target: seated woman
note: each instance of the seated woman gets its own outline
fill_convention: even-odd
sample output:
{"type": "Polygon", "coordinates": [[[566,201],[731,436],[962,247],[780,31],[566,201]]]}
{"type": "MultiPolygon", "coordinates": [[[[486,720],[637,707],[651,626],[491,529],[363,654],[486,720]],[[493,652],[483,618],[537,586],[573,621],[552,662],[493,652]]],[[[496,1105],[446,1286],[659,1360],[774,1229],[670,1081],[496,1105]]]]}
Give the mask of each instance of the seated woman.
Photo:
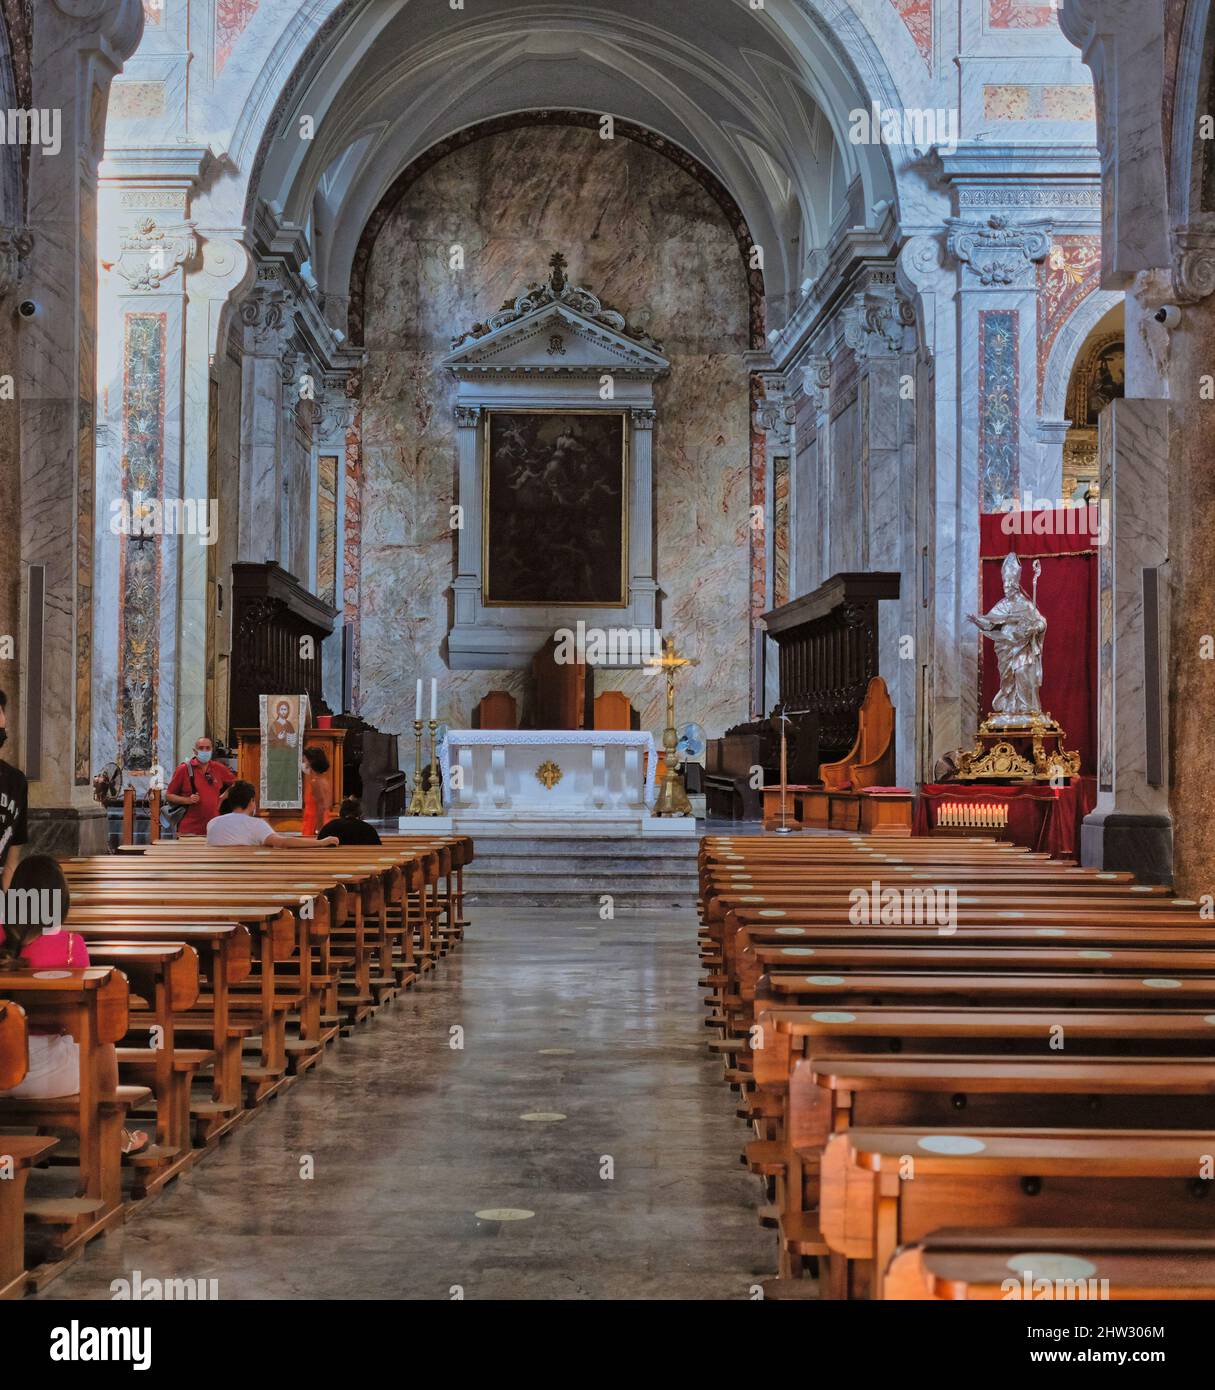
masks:
{"type": "MultiPolygon", "coordinates": [[[[21,861],[14,872],[9,892],[34,893],[23,901],[34,906],[33,912],[5,913],[0,942],[0,967],[42,970],[84,969],[91,963],[83,937],[61,928],[70,908],[70,892],[58,863],[48,855],[33,855],[21,861]],[[20,916],[35,919],[23,922],[9,919],[20,916]]],[[[32,1025],[28,1029],[28,1067],[26,1076],[14,1089],[0,1091],[0,1095],[32,1099],[54,1099],[77,1094],[80,1082],[79,1044],[66,1032],[32,1025]]],[[[101,1084],[104,1091],[114,1091],[119,1083],[116,1048],[112,1045],[101,1045],[101,1084]]],[[[147,1132],[122,1130],[122,1152],[132,1154],[148,1145],[147,1132]]]]}
{"type": "Polygon", "coordinates": [[[342,845],[367,845],[380,846],[382,842],[376,829],[363,820],[362,802],[357,798],[349,796],[341,802],[338,818],[326,823],[317,834],[319,839],[330,835],[342,845]]]}
{"type": "Polygon", "coordinates": [[[321,747],[313,746],[304,750],[304,800],[301,834],[305,836],[316,836],[319,828],[329,819],[332,803],[332,785],[329,777],[330,765],[325,751],[321,747]]]}

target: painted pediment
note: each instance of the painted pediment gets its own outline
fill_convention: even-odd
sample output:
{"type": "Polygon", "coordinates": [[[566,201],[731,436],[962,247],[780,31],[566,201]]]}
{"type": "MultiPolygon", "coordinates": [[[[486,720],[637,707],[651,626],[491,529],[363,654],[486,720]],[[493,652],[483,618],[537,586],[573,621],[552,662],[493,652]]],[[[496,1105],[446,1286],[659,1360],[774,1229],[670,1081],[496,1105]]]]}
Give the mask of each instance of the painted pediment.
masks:
{"type": "Polygon", "coordinates": [[[670,368],[658,342],[643,332],[630,327],[622,314],[606,305],[586,287],[574,285],[564,277],[564,258],[558,253],[551,259],[552,271],[546,283],[530,285],[494,315],[457,338],[441,363],[459,377],[498,374],[590,375],[599,372],[656,378],[670,368]]]}

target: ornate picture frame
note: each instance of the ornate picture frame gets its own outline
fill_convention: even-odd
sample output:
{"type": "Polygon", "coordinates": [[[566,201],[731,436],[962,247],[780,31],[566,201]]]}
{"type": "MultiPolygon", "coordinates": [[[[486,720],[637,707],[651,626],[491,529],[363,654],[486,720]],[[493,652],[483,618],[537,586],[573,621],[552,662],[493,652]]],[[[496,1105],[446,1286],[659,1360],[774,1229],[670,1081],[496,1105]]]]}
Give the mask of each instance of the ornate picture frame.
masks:
{"type": "Polygon", "coordinates": [[[484,412],[482,603],[487,606],[538,607],[573,605],[600,608],[624,608],[629,603],[629,413],[624,409],[549,408],[491,409],[484,412]]]}

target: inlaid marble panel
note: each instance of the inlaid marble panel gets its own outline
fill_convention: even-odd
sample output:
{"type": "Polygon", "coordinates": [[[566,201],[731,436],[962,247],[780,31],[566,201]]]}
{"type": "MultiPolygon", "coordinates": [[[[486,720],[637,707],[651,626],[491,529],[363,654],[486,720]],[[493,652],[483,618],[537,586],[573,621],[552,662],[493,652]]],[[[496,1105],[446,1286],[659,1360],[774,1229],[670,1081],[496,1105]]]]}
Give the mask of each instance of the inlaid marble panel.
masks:
{"type": "Polygon", "coordinates": [[[1085,122],[1095,120],[1095,101],[1093,89],[1089,85],[1068,83],[1045,84],[999,83],[983,85],[984,117],[990,121],[1065,121],[1085,122]]]}
{"type": "Polygon", "coordinates": [[[260,0],[216,0],[215,23],[215,70],[216,76],[222,71],[239,39],[259,8],[260,0]]]}
{"type": "MultiPolygon", "coordinates": [[[[748,716],[751,585],[751,429],[746,351],[749,330],[748,285],[735,234],[719,208],[690,175],[654,151],[628,140],[601,141],[596,130],[542,127],[501,132],[454,151],[420,176],[385,223],[372,253],[367,280],[365,339],[368,352],[362,394],[360,523],[352,527],[350,463],[347,459],[347,611],[359,613],[360,711],[381,728],[403,730],[412,716],[414,678],[440,678],[442,713],[452,725],[468,725],[474,704],[492,688],[514,693],[526,718],[529,680],[524,671],[448,671],[443,658],[456,542],[451,509],[457,498],[453,383],[434,365],[459,334],[544,273],[552,251],[569,256],[569,274],[661,342],[673,370],[656,388],[655,537],[661,623],[699,663],[680,678],[679,719],[697,719],[713,734],[748,716]],[[349,600],[351,531],[360,534],[358,598],[349,600]]],[[[600,672],[596,689],[623,689],[640,709],[643,727],[662,728],[662,683],[643,670],[600,672]]]]}
{"type": "Polygon", "coordinates": [[[1019,490],[1020,405],[1019,400],[1019,313],[1014,310],[992,310],[979,311],[979,409],[978,454],[980,511],[999,511],[1019,490]]]}
{"type": "Polygon", "coordinates": [[[1043,3],[1039,0],[987,0],[988,24],[993,29],[1030,29],[1050,27],[1055,24],[1058,3],[1043,3]]]}
{"type": "Polygon", "coordinates": [[[1098,235],[1066,234],[1053,237],[1049,254],[1039,266],[1037,387],[1039,407],[1041,405],[1045,373],[1051,350],[1063,325],[1086,296],[1099,286],[1101,267],[1101,243],[1098,235]]]}
{"type": "Polygon", "coordinates": [[[933,31],[933,0],[890,0],[906,26],[927,66],[931,71],[932,63],[933,31]]]}
{"type": "MultiPolygon", "coordinates": [[[[159,535],[131,535],[123,536],[120,565],[119,654],[119,745],[122,763],[129,772],[148,772],[154,761],[157,738],[157,690],[159,658],[161,550],[159,535]]],[[[125,320],[122,494],[129,502],[137,491],[144,499],[163,501],[166,315],[158,313],[130,313],[125,320]]]]}

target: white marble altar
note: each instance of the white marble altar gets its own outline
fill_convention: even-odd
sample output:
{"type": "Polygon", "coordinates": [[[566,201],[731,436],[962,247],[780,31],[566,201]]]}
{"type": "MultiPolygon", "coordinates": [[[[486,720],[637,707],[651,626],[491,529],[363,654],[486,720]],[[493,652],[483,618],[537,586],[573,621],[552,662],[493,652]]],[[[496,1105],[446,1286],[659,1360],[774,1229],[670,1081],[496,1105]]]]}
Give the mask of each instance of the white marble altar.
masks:
{"type": "Polygon", "coordinates": [[[650,731],[451,730],[438,749],[446,806],[456,832],[521,828],[543,834],[545,825],[558,834],[630,832],[647,835],[695,834],[693,818],[655,818],[649,813],[655,797],[656,746],[650,731]],[[548,781],[539,774],[548,766],[548,781]]]}

